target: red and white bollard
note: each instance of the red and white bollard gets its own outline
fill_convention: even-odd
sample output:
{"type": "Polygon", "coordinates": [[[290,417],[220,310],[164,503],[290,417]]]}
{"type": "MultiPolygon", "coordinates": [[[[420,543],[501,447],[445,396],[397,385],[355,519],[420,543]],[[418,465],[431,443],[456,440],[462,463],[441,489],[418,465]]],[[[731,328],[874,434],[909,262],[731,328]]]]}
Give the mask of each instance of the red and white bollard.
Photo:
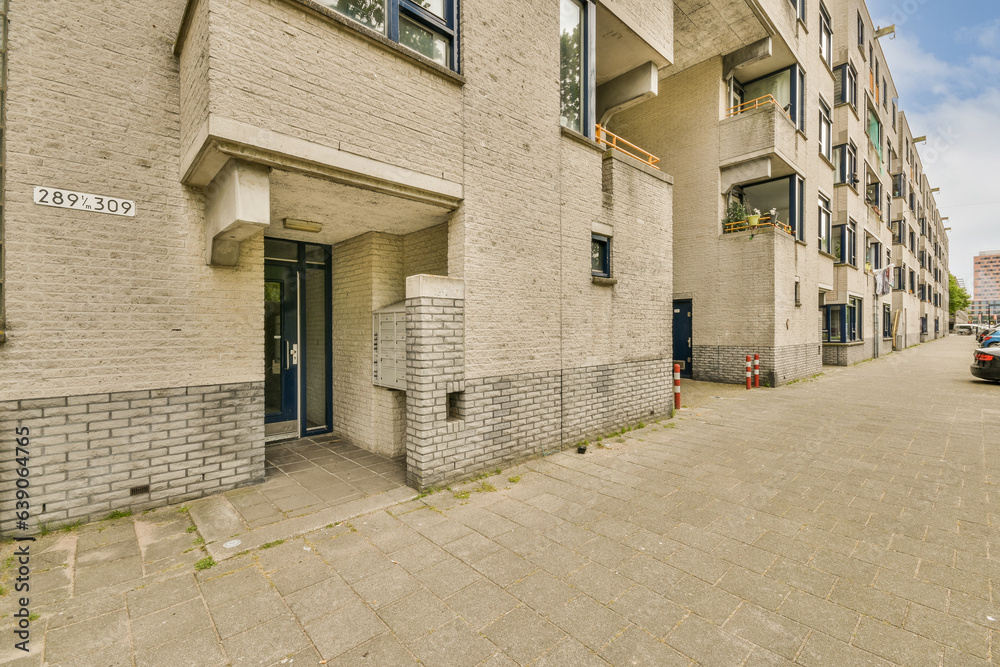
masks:
{"type": "Polygon", "coordinates": [[[755,353],[753,363],[754,387],[759,389],[760,385],[759,368],[760,361],[759,354],[755,353]]]}
{"type": "Polygon", "coordinates": [[[675,410],[679,410],[681,407],[681,393],[680,364],[674,364],[673,378],[674,382],[674,404],[675,410]]]}
{"type": "Polygon", "coordinates": [[[746,389],[749,390],[751,389],[751,379],[752,375],[751,368],[751,355],[747,354],[746,357],[746,389]]]}

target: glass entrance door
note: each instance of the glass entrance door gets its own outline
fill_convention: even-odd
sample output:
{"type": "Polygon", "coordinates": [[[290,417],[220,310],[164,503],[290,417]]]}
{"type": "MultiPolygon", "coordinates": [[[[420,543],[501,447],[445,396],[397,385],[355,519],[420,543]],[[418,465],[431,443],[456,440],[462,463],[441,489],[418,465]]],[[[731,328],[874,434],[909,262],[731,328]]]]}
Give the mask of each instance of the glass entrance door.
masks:
{"type": "Polygon", "coordinates": [[[265,309],[264,332],[265,409],[265,434],[267,438],[295,437],[330,432],[332,420],[331,386],[332,326],[331,313],[332,299],[331,256],[330,247],[265,237],[265,309]]]}
{"type": "Polygon", "coordinates": [[[264,325],[265,417],[267,435],[298,435],[298,369],[299,365],[298,310],[298,272],[295,266],[265,265],[265,320],[264,325]]]}

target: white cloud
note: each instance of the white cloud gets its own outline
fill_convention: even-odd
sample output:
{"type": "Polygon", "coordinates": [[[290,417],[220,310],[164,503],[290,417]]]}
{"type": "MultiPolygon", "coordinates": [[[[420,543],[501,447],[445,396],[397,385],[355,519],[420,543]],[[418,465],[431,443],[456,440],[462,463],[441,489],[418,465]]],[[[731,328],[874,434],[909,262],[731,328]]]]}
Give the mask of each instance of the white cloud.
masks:
{"type": "Polygon", "coordinates": [[[978,43],[981,48],[988,51],[995,51],[1000,49],[1000,19],[995,19],[994,21],[980,25],[964,28],[960,30],[958,36],[960,40],[964,41],[970,39],[978,43]]]}
{"type": "MultiPolygon", "coordinates": [[[[932,186],[942,188],[936,196],[941,215],[949,217],[950,270],[972,287],[972,257],[981,251],[1000,248],[1000,189],[997,185],[997,175],[1000,171],[1000,88],[997,83],[1000,72],[1000,59],[985,55],[973,56],[963,63],[945,62],[928,53],[912,36],[900,36],[893,40],[880,40],[900,96],[900,108],[905,112],[914,135],[927,135],[929,141],[919,147],[927,176],[932,186]]],[[[974,38],[980,42],[1000,39],[1000,21],[996,21],[990,30],[980,31],[974,38]]]]}

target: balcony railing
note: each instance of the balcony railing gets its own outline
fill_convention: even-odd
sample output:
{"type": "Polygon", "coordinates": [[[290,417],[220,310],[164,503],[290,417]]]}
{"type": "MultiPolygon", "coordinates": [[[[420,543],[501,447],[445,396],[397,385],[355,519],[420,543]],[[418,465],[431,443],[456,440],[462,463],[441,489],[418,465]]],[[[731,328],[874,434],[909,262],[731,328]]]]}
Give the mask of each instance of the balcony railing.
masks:
{"type": "Polygon", "coordinates": [[[749,220],[750,219],[724,223],[723,232],[725,234],[747,231],[764,227],[772,227],[788,234],[794,236],[791,226],[776,220],[772,222],[770,216],[761,216],[755,224],[751,224],[749,220]]]}
{"type": "Polygon", "coordinates": [[[736,106],[727,109],[726,117],[730,117],[759,108],[768,104],[772,104],[778,107],[784,113],[788,113],[772,95],[769,94],[764,96],[748,101],[736,106]]]}
{"type": "Polygon", "coordinates": [[[608,131],[599,124],[596,124],[596,141],[606,145],[635,159],[655,169],[660,169],[657,165],[661,159],[657,157],[626,140],[608,131]]]}

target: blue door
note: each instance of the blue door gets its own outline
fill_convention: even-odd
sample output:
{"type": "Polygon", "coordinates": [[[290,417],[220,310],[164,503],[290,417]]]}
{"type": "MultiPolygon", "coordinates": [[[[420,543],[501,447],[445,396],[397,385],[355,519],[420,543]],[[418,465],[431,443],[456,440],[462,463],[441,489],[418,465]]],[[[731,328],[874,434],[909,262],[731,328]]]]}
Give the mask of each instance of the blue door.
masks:
{"type": "Polygon", "coordinates": [[[692,378],[692,357],[693,353],[692,338],[692,300],[674,300],[673,305],[673,363],[681,365],[681,376],[685,378],[692,378]]]}
{"type": "Polygon", "coordinates": [[[298,357],[299,353],[298,326],[298,267],[265,264],[265,347],[264,354],[265,388],[265,424],[274,424],[279,432],[286,430],[298,432],[298,357]]]}

